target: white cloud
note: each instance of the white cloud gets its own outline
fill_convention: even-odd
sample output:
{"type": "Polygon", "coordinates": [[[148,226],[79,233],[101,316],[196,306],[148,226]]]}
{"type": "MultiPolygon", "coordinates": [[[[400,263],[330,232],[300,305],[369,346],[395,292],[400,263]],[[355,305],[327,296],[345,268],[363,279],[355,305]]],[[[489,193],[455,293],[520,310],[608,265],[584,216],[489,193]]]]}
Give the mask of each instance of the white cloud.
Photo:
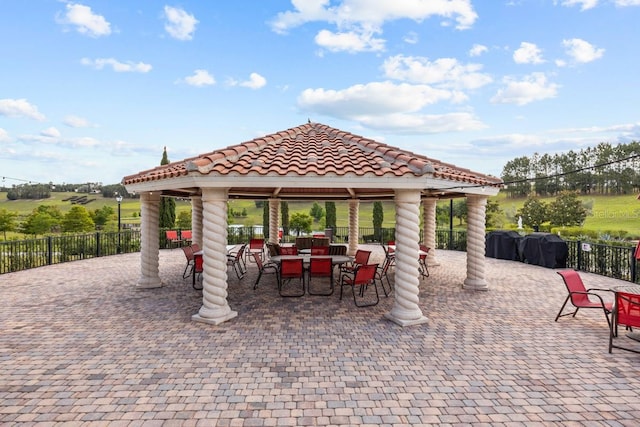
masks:
{"type": "Polygon", "coordinates": [[[539,64],[544,62],[541,49],[536,46],[535,44],[527,42],[522,42],[519,48],[514,52],[513,57],[514,61],[519,64],[539,64]]]}
{"type": "Polygon", "coordinates": [[[372,37],[375,34],[381,34],[384,23],[395,20],[408,19],[418,22],[436,16],[442,18],[447,26],[449,22],[455,21],[457,29],[469,29],[478,17],[469,0],[434,1],[418,0],[384,1],[342,0],[334,3],[328,0],[292,0],[293,10],[278,13],[271,23],[272,30],[277,33],[284,34],[289,30],[309,22],[325,22],[335,26],[336,30],[324,29],[318,32],[314,41],[330,51],[378,51],[384,49],[384,39],[372,37]]]}
{"type": "Polygon", "coordinates": [[[131,61],[121,62],[113,58],[98,58],[94,60],[87,58],[81,58],[81,64],[83,65],[92,67],[99,70],[109,66],[116,72],[131,72],[146,73],[152,70],[152,65],[141,62],[135,63],[131,61]]]}
{"type": "MultiPolygon", "coordinates": [[[[599,2],[599,0],[561,0],[560,3],[563,6],[569,7],[579,5],[577,6],[581,6],[582,11],[586,10],[591,9],[597,6],[599,2]]],[[[621,0],[616,0],[619,1],[621,0]]],[[[556,3],[558,2],[553,2],[556,3]]]]}
{"type": "Polygon", "coordinates": [[[616,5],[617,6],[623,7],[628,6],[640,6],[640,0],[614,0],[614,2],[616,5]]]}
{"type": "Polygon", "coordinates": [[[37,135],[20,135],[19,140],[23,142],[32,143],[36,143],[53,145],[64,146],[74,148],[96,147],[105,145],[96,139],[91,137],[65,138],[61,136],[60,132],[55,128],[49,128],[42,131],[37,135]]]}
{"type": "Polygon", "coordinates": [[[180,40],[191,40],[195,31],[198,20],[193,16],[182,9],[169,6],[165,6],[164,11],[167,22],[164,27],[171,37],[180,40]]]}
{"type": "Polygon", "coordinates": [[[466,112],[438,115],[421,113],[421,109],[438,102],[445,101],[458,102],[458,93],[450,91],[437,89],[427,85],[396,84],[391,82],[374,82],[361,85],[355,85],[343,90],[307,89],[301,93],[298,99],[298,106],[305,111],[337,118],[356,121],[366,127],[383,130],[391,130],[403,133],[428,133],[479,129],[485,126],[475,117],[466,112]]]}
{"type": "Polygon", "coordinates": [[[417,44],[419,40],[419,38],[418,34],[412,31],[411,31],[404,36],[403,40],[405,43],[412,44],[417,44]]]}
{"type": "Polygon", "coordinates": [[[233,78],[228,78],[225,83],[229,86],[236,86],[247,87],[253,89],[258,89],[264,87],[266,84],[266,79],[258,73],[251,73],[249,80],[241,81],[237,80],[233,78]]]}
{"type": "Polygon", "coordinates": [[[600,58],[604,55],[605,50],[601,48],[597,48],[593,45],[584,40],[577,38],[573,38],[575,39],[563,40],[563,45],[566,49],[566,53],[577,63],[588,63],[600,58]]]}
{"type": "Polygon", "coordinates": [[[69,127],[78,128],[90,127],[91,123],[87,120],[81,117],[73,115],[68,115],[70,116],[65,117],[63,123],[69,127]]]}
{"type": "Polygon", "coordinates": [[[10,142],[11,140],[8,133],[5,129],[0,128],[0,142],[10,142]]]}
{"type": "Polygon", "coordinates": [[[413,83],[436,85],[443,88],[470,89],[476,89],[489,83],[493,80],[489,75],[481,73],[482,65],[478,64],[461,64],[454,58],[440,58],[434,61],[429,61],[429,59],[424,57],[416,57],[398,55],[385,59],[383,67],[386,76],[397,80],[406,81],[413,83]]]}
{"type": "Polygon", "coordinates": [[[68,3],[66,6],[66,14],[63,16],[58,15],[57,20],[59,23],[74,26],[79,33],[93,37],[106,36],[111,34],[111,30],[110,23],[101,15],[94,14],[90,7],[80,4],[68,3]]]}
{"type": "Polygon", "coordinates": [[[502,80],[506,87],[504,89],[500,89],[497,93],[491,100],[492,103],[496,103],[525,105],[532,102],[555,97],[559,87],[557,84],[548,82],[544,73],[532,73],[521,80],[517,80],[511,77],[506,77],[502,80]]]}
{"type": "Polygon", "coordinates": [[[45,120],[45,116],[39,112],[37,107],[31,104],[25,99],[0,99],[0,115],[11,117],[25,117],[41,121],[45,120]]]}
{"type": "Polygon", "coordinates": [[[472,113],[461,112],[459,113],[453,113],[437,115],[429,114],[402,114],[402,113],[379,116],[360,116],[356,119],[363,125],[372,129],[409,134],[414,134],[456,132],[479,130],[487,127],[476,117],[472,113]]]}
{"type": "Polygon", "coordinates": [[[195,70],[193,75],[184,78],[184,82],[189,85],[198,87],[214,85],[216,82],[214,77],[206,70],[200,69],[195,70]]]}
{"type": "Polygon", "coordinates": [[[474,44],[472,48],[471,48],[469,52],[469,56],[474,57],[479,56],[488,51],[488,49],[486,46],[478,44],[474,44]]]}
{"type": "Polygon", "coordinates": [[[451,100],[453,96],[450,91],[436,89],[427,85],[396,84],[391,82],[375,82],[371,83],[355,85],[343,90],[307,89],[302,92],[298,99],[298,105],[305,110],[313,111],[336,117],[352,117],[367,114],[388,114],[402,112],[416,112],[426,106],[442,101],[451,100]]]}
{"type": "Polygon", "coordinates": [[[48,127],[50,128],[45,129],[40,132],[41,135],[45,137],[55,138],[59,138],[61,135],[60,131],[57,128],[53,127],[48,127]]]}
{"type": "Polygon", "coordinates": [[[248,81],[241,82],[239,86],[247,87],[253,89],[258,89],[264,87],[266,84],[266,80],[264,77],[257,73],[251,73],[248,81]]]}
{"type": "Polygon", "coordinates": [[[321,30],[315,37],[316,44],[330,51],[335,52],[344,51],[352,53],[367,51],[380,51],[384,50],[385,40],[373,37],[373,32],[365,33],[361,31],[355,31],[339,32],[335,33],[328,30],[321,30]]]}

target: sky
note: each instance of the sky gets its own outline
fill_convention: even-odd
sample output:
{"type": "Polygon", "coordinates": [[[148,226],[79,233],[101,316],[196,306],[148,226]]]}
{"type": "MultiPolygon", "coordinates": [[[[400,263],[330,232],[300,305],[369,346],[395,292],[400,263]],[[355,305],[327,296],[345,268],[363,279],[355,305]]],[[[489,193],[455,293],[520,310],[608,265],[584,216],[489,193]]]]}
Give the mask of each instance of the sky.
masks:
{"type": "Polygon", "coordinates": [[[613,145],[640,140],[640,31],[640,0],[240,0],[228,1],[0,0],[0,175],[5,186],[27,183],[119,183],[123,177],[160,165],[164,146],[173,162],[304,124],[311,120],[474,171],[499,176],[508,160],[537,153],[563,153],[607,142],[613,145]]]}

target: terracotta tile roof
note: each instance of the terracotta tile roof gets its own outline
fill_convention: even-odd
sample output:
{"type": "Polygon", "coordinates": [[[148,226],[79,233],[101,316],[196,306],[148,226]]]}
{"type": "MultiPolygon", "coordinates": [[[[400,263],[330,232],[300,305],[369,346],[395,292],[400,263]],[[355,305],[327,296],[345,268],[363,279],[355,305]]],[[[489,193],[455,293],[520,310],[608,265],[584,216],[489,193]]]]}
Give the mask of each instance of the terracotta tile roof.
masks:
{"type": "Polygon", "coordinates": [[[419,177],[425,175],[462,183],[495,186],[501,183],[500,179],[465,169],[433,159],[318,123],[307,123],[302,125],[225,148],[128,176],[123,179],[124,186],[193,175],[236,176],[319,176],[393,177],[410,176],[419,177]]]}

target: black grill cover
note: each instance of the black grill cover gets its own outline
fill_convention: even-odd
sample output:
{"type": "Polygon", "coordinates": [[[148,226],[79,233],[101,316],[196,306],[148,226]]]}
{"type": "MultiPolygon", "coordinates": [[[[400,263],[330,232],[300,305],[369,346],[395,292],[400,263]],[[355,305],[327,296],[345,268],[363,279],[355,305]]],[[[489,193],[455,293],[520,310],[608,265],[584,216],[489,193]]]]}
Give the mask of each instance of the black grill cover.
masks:
{"type": "Polygon", "coordinates": [[[493,258],[508,260],[520,260],[519,251],[519,243],[522,238],[516,231],[500,230],[489,232],[486,237],[485,256],[493,258]]]}
{"type": "Polygon", "coordinates": [[[537,265],[550,268],[566,268],[566,263],[568,256],[568,246],[565,241],[555,234],[545,233],[532,233],[522,238],[519,245],[522,261],[533,265],[537,265]]]}

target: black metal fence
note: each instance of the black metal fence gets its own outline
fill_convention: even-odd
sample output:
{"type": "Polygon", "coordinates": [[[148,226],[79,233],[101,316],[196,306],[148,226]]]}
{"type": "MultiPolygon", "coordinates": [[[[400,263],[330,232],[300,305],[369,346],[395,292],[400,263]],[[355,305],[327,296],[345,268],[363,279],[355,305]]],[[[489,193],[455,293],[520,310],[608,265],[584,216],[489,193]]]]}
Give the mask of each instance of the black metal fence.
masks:
{"type": "MultiPolygon", "coordinates": [[[[0,242],[0,274],[65,262],[122,253],[131,253],[140,251],[140,231],[128,229],[117,232],[105,232],[52,236],[36,239],[0,242]]],[[[581,241],[566,240],[569,249],[567,267],[636,283],[640,282],[637,272],[637,261],[634,256],[635,246],[629,246],[581,241]]],[[[440,229],[436,231],[436,249],[466,251],[467,243],[467,231],[440,229]]],[[[359,232],[359,243],[384,243],[395,239],[395,228],[386,228],[360,227],[359,232]]],[[[246,242],[251,238],[264,236],[257,233],[253,227],[230,227],[228,233],[228,244],[234,244],[246,242]]],[[[338,227],[332,231],[333,242],[345,243],[348,239],[348,227],[338,227]]],[[[160,248],[171,248],[163,228],[158,235],[160,248]]],[[[295,236],[283,236],[283,242],[291,242],[295,240],[295,236]]]]}
{"type": "Polygon", "coordinates": [[[27,240],[0,242],[0,274],[17,271],[48,265],[122,253],[140,252],[140,231],[124,230],[120,232],[102,232],[53,236],[27,240]]]}

